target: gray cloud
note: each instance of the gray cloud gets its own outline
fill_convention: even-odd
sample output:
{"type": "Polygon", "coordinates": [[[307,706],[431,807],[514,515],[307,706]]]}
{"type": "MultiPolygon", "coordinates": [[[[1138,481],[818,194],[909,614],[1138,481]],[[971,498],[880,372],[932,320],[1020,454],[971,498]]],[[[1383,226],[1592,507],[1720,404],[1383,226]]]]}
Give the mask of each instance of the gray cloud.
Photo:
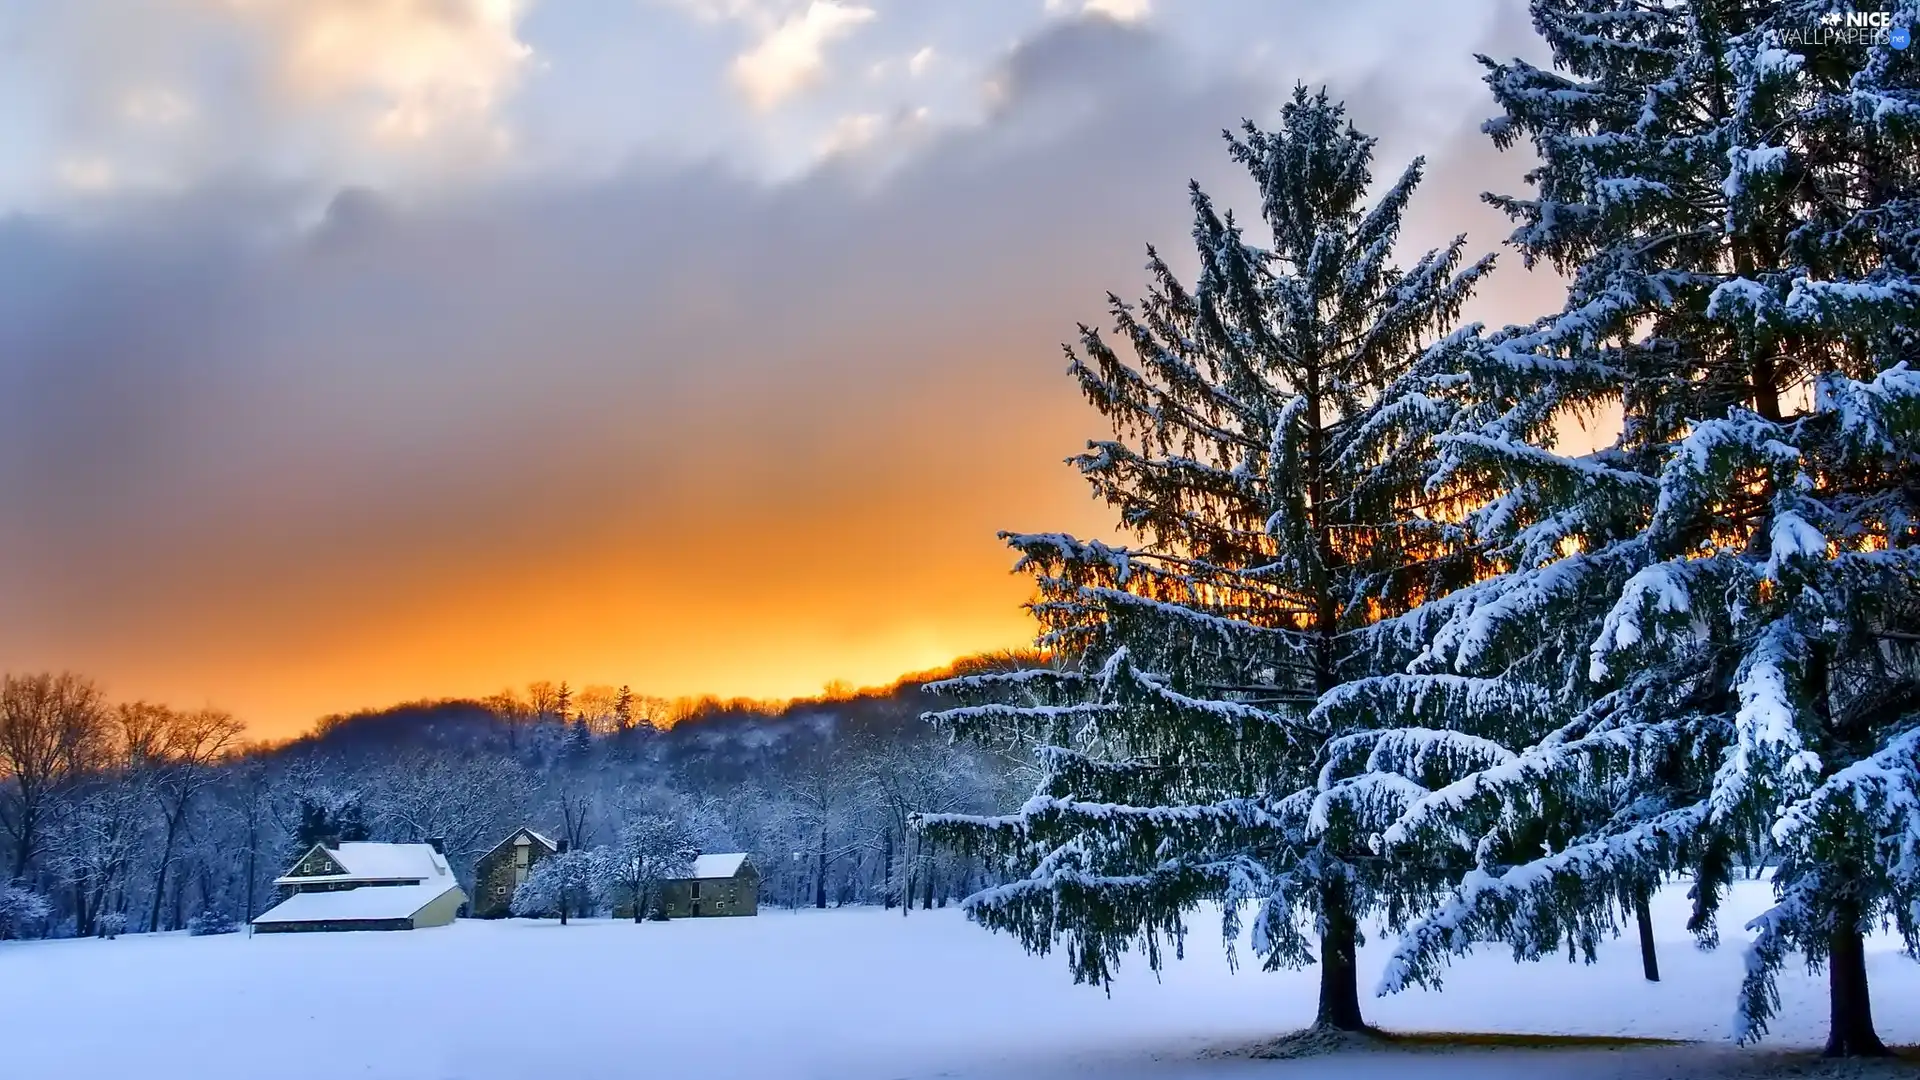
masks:
{"type": "MultiPolygon", "coordinates": [[[[0,662],[112,666],[135,653],[214,694],[221,662],[296,665],[302,651],[339,650],[374,624],[479,591],[545,582],[574,567],[618,593],[678,595],[700,580],[713,607],[853,593],[866,608],[968,602],[967,569],[1004,565],[990,529],[1098,523],[1057,460],[1095,430],[1062,375],[1057,344],[1078,319],[1099,320],[1104,291],[1137,292],[1146,241],[1178,251],[1187,232],[1185,180],[1239,192],[1217,133],[1243,116],[1266,120],[1285,87],[1251,72],[1196,80],[1159,35],[1090,18],[1054,23],[1006,57],[998,107],[979,127],[893,133],[915,142],[884,169],[857,155],[772,187],[722,166],[635,164],[606,181],[492,186],[427,203],[357,188],[334,193],[241,183],[132,204],[88,225],[21,217],[0,225],[0,562],[0,662]],[[325,210],[296,231],[289,216],[309,205],[325,210]]],[[[1433,150],[1436,170],[1413,238],[1427,244],[1458,229],[1486,175],[1506,168],[1467,127],[1434,135],[1393,127],[1387,91],[1372,89],[1391,152],[1433,150]]]]}

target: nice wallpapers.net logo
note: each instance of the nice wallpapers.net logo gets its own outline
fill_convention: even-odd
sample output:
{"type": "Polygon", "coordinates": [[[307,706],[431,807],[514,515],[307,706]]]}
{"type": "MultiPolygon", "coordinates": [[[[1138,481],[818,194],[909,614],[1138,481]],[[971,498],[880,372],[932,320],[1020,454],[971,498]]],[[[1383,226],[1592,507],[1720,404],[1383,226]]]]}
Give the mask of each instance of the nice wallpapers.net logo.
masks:
{"type": "Polygon", "coordinates": [[[1789,47],[1800,46],[1850,45],[1863,47],[1886,46],[1896,50],[1905,50],[1911,42],[1910,27],[1896,24],[1893,13],[1885,11],[1829,11],[1823,15],[1817,24],[1786,33],[1783,44],[1789,47]]]}

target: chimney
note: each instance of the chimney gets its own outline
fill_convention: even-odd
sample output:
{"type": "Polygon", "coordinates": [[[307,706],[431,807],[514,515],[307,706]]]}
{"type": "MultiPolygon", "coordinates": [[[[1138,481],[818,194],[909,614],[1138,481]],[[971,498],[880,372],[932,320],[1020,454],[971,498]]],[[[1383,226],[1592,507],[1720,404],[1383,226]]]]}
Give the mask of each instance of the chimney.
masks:
{"type": "Polygon", "coordinates": [[[444,837],[429,837],[425,841],[434,851],[444,857],[445,853],[444,842],[444,837]]]}
{"type": "Polygon", "coordinates": [[[568,852],[570,847],[570,840],[562,838],[557,841],[557,853],[563,854],[568,852]]]}

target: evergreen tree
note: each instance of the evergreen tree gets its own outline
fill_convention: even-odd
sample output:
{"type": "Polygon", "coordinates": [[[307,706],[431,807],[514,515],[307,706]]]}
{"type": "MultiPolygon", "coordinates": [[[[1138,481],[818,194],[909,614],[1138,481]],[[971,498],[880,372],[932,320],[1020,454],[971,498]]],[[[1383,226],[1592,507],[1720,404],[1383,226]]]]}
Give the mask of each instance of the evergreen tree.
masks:
{"type": "Polygon", "coordinates": [[[623,684],[618,690],[614,706],[614,714],[618,730],[625,733],[634,726],[633,700],[634,696],[629,685],[623,684]]]}
{"type": "MultiPolygon", "coordinates": [[[[1452,727],[1526,729],[1514,702],[1544,694],[1551,723],[1517,755],[1421,799],[1381,839],[1388,854],[1452,845],[1478,859],[1451,901],[1404,938],[1383,988],[1437,983],[1446,955],[1498,936],[1527,958],[1574,946],[1589,955],[1625,905],[1671,871],[1695,876],[1694,932],[1714,941],[1714,909],[1737,855],[1776,852],[1777,905],[1757,919],[1736,1034],[1758,1038],[1778,1004],[1773,978],[1791,950],[1830,971],[1832,1054],[1880,1053],[1868,1003],[1862,932],[1887,920],[1920,952],[1920,650],[1916,650],[1920,378],[1914,371],[1920,263],[1916,183],[1919,66],[1889,43],[1822,42],[1822,18],[1847,6],[1815,0],[1535,0],[1531,10],[1557,70],[1484,60],[1502,114],[1487,129],[1503,148],[1526,137],[1540,157],[1530,197],[1489,197],[1520,223],[1512,241],[1530,261],[1548,260],[1572,280],[1562,312],[1494,337],[1451,382],[1454,421],[1439,479],[1487,494],[1467,524],[1496,557],[1489,578],[1396,621],[1396,630],[1427,644],[1404,688],[1467,673],[1532,690],[1457,703],[1452,727]],[[1619,437],[1596,453],[1568,454],[1555,441],[1568,418],[1619,409],[1619,437]]],[[[1911,26],[1917,5],[1906,2],[1894,21],[1911,26]]]]}
{"type": "Polygon", "coordinates": [[[589,757],[592,751],[593,740],[592,733],[585,718],[580,716],[567,725],[561,753],[569,760],[577,763],[589,757]]]}
{"type": "Polygon", "coordinates": [[[1227,134],[1232,155],[1257,182],[1271,246],[1255,246],[1196,184],[1191,191],[1199,280],[1190,292],[1150,248],[1151,294],[1137,307],[1109,297],[1116,331],[1135,355],[1128,361],[1084,325],[1069,370],[1115,432],[1070,460],[1118,515],[1126,546],[1053,534],[1002,534],[1038,583],[1039,644],[1064,661],[1050,668],[970,675],[929,688],[970,703],[932,718],[967,735],[992,736],[1012,728],[1041,743],[1039,790],[1011,816],[928,815],[919,824],[935,840],[994,853],[1022,877],[968,898],[971,917],[1043,953],[1064,939],[1075,980],[1108,983],[1121,952],[1137,942],[1157,970],[1165,941],[1183,942],[1186,914],[1205,899],[1225,900],[1228,949],[1239,936],[1242,904],[1255,904],[1250,945],[1267,969],[1315,962],[1304,923],[1317,924],[1321,986],[1317,1025],[1362,1028],[1355,964],[1360,917],[1372,908],[1403,908],[1394,879],[1365,843],[1443,768],[1478,766],[1484,746],[1438,732],[1392,742],[1368,735],[1372,720],[1330,729],[1310,710],[1381,660],[1350,632],[1471,576],[1473,564],[1454,550],[1451,527],[1414,513],[1422,472],[1398,460],[1418,424],[1392,420],[1419,405],[1408,380],[1468,337],[1446,338],[1416,365],[1431,333],[1450,323],[1489,261],[1461,267],[1462,238],[1402,270],[1391,261],[1404,210],[1423,172],[1417,160],[1366,207],[1374,142],[1347,124],[1342,106],[1298,88],[1275,130],[1227,134]],[[1359,767],[1392,758],[1405,773],[1359,767]]]}
{"type": "Polygon", "coordinates": [[[340,790],[324,786],[302,791],[297,798],[298,822],[293,833],[292,855],[299,855],[317,844],[368,840],[370,833],[363,814],[361,794],[356,790],[340,790]]]}

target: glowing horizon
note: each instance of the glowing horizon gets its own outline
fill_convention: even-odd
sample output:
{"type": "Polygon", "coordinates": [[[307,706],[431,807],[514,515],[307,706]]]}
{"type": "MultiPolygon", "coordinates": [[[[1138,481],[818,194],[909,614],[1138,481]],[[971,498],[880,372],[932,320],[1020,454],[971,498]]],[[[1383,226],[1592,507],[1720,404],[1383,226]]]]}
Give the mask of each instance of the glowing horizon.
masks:
{"type": "MultiPolygon", "coordinates": [[[[231,709],[259,737],[284,738],[324,716],[427,698],[484,696],[539,680],[620,685],[657,697],[804,698],[835,682],[874,687],[970,654],[1030,644],[1034,633],[1000,528],[1106,535],[1112,517],[1060,461],[1106,431],[1064,374],[1059,349],[1081,321],[1106,325],[1104,294],[1139,295],[1149,242],[1183,268],[1190,178],[1245,215],[1255,198],[1218,137],[1243,117],[1267,123],[1295,79],[1326,80],[1380,142],[1378,176],[1423,153],[1432,163],[1401,242],[1404,260],[1467,229],[1475,251],[1494,248],[1509,226],[1477,193],[1513,186],[1526,163],[1497,153],[1477,127],[1490,108],[1472,53],[1532,49],[1524,10],[1502,0],[1359,0],[1340,9],[1195,0],[1177,20],[1150,3],[826,4],[757,0],[699,14],[676,2],[581,12],[552,2],[372,0],[125,6],[76,0],[0,14],[0,39],[30,42],[39,61],[1,69],[0,241],[0,671],[76,670],[115,697],[231,709]]],[[[1475,318],[1527,318],[1559,300],[1554,284],[1508,264],[1495,273],[1475,318]]]]}

